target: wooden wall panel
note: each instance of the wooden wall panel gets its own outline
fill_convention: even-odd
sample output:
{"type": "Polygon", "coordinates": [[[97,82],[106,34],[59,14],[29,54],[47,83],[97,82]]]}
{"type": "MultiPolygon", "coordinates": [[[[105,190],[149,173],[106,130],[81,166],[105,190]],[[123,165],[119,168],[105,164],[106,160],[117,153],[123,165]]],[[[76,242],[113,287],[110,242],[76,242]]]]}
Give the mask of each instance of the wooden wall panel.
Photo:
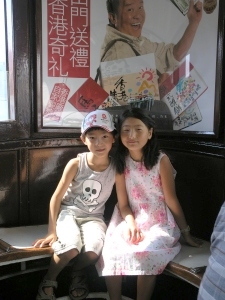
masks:
{"type": "Polygon", "coordinates": [[[176,182],[176,188],[178,197],[185,213],[186,218],[192,229],[192,233],[197,236],[209,240],[211,235],[215,220],[222,204],[224,200],[224,182],[225,162],[223,158],[215,157],[202,154],[197,154],[171,151],[169,152],[173,165],[177,171],[176,182]]]}
{"type": "Polygon", "coordinates": [[[42,224],[48,222],[48,214],[49,202],[52,195],[62,175],[65,166],[69,160],[77,156],[78,153],[86,151],[86,147],[78,146],[80,147],[67,147],[57,148],[39,149],[29,149],[29,158],[28,171],[29,177],[28,181],[29,193],[29,212],[30,224],[42,224]]]}
{"type": "MultiPolygon", "coordinates": [[[[50,199],[61,177],[64,168],[66,164],[71,158],[76,157],[78,153],[86,151],[87,147],[78,145],[80,146],[72,146],[41,148],[34,148],[5,151],[0,152],[0,226],[14,226],[40,224],[48,223],[48,212],[50,199]]],[[[176,189],[178,197],[185,213],[185,215],[194,235],[209,240],[211,235],[214,223],[220,208],[224,200],[224,194],[225,162],[224,158],[202,154],[190,153],[181,151],[177,151],[166,149],[177,172],[176,181],[176,189]]],[[[106,207],[105,217],[108,221],[116,202],[116,195],[115,189],[106,207]]],[[[117,155],[114,149],[111,155],[117,155]]]]}
{"type": "Polygon", "coordinates": [[[17,225],[19,222],[19,191],[19,169],[18,165],[19,161],[18,151],[10,151],[0,152],[0,226],[5,225],[10,226],[17,225]]]}

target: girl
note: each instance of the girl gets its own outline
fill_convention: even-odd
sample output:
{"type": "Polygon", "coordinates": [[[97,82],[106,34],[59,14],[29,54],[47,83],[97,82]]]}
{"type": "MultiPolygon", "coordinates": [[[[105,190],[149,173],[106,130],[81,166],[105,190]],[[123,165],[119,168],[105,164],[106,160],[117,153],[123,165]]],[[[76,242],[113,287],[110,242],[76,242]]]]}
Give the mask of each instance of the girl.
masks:
{"type": "Polygon", "coordinates": [[[118,144],[118,149],[116,157],[116,164],[117,172],[121,174],[124,173],[129,202],[133,215],[124,211],[123,207],[126,207],[126,198],[118,198],[118,205],[114,210],[107,232],[107,234],[102,254],[97,264],[97,268],[99,275],[106,276],[106,281],[107,287],[111,300],[121,300],[121,289],[122,275],[138,275],[137,282],[137,300],[149,300],[153,292],[156,278],[156,275],[161,274],[168,263],[177,255],[180,250],[181,246],[178,241],[181,233],[188,244],[198,247],[201,246],[190,236],[190,228],[187,224],[181,207],[176,195],[175,188],[174,177],[176,173],[171,164],[169,159],[163,152],[159,151],[153,127],[153,121],[150,116],[148,111],[137,108],[131,108],[123,113],[118,123],[118,131],[119,135],[118,144]],[[136,231],[133,229],[136,225],[136,231]]]}

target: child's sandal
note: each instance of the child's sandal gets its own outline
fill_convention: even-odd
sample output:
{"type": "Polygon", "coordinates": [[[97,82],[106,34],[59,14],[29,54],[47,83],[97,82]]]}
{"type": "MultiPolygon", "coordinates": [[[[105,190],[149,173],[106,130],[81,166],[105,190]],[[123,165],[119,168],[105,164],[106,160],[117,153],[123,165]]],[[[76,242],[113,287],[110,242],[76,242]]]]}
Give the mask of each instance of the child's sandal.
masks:
{"type": "Polygon", "coordinates": [[[73,271],[71,277],[72,277],[72,281],[70,285],[69,292],[69,296],[71,300],[80,300],[85,299],[88,295],[89,294],[88,281],[87,275],[84,269],[83,270],[75,271],[73,271]],[[81,290],[83,291],[82,295],[78,296],[79,295],[75,296],[73,295],[73,291],[77,291],[75,290],[81,290]]]}
{"type": "Polygon", "coordinates": [[[38,291],[38,296],[37,294],[36,300],[56,300],[55,293],[54,295],[54,290],[56,289],[58,285],[56,281],[48,280],[44,280],[40,283],[38,291]],[[53,289],[53,295],[48,295],[44,292],[44,288],[47,287],[52,287],[53,289]]]}

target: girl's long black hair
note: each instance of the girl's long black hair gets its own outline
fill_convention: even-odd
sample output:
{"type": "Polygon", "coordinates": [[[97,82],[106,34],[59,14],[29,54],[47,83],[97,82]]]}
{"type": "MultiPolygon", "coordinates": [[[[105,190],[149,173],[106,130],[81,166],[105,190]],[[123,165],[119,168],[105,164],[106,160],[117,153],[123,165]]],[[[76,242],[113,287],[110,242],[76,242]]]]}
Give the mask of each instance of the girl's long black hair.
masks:
{"type": "Polygon", "coordinates": [[[149,170],[157,163],[160,152],[158,145],[157,138],[154,131],[154,121],[151,116],[149,111],[144,109],[136,108],[130,108],[125,110],[122,114],[118,119],[117,126],[117,131],[119,135],[117,143],[118,145],[116,153],[114,160],[117,172],[121,175],[125,169],[125,159],[129,152],[127,148],[123,144],[120,137],[121,129],[123,122],[129,117],[138,119],[142,121],[146,126],[149,129],[153,128],[153,131],[151,139],[147,141],[146,145],[143,148],[143,154],[142,161],[145,167],[149,170]]]}

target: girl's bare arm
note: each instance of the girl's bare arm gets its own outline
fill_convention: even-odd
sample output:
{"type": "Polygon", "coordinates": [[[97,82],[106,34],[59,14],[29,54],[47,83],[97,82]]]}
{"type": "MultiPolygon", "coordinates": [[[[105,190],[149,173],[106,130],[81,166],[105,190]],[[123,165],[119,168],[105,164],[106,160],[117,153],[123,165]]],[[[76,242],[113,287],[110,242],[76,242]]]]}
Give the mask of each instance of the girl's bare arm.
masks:
{"type": "MultiPolygon", "coordinates": [[[[176,222],[181,231],[182,231],[188,228],[188,225],[185,218],[183,211],[176,194],[175,188],[175,184],[172,165],[171,164],[169,159],[167,156],[163,156],[160,163],[160,172],[162,184],[162,186],[165,198],[166,205],[167,205],[173,215],[176,222]]],[[[200,246],[199,242],[192,238],[189,231],[183,233],[183,236],[188,244],[198,247],[200,246]]]]}
{"type": "Polygon", "coordinates": [[[118,204],[121,215],[126,222],[128,226],[129,233],[129,241],[133,243],[137,243],[141,241],[143,238],[141,231],[137,228],[133,214],[129,205],[126,188],[124,174],[117,174],[116,177],[116,187],[118,202],[118,204]]]}

